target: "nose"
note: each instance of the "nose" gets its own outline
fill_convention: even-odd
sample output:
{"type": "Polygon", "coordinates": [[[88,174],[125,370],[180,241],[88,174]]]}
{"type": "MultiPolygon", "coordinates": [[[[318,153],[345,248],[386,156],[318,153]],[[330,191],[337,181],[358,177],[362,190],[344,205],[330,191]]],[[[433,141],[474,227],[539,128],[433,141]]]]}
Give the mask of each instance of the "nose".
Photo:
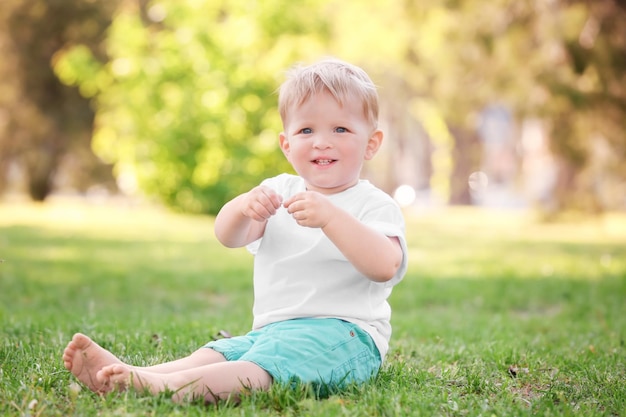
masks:
{"type": "Polygon", "coordinates": [[[317,149],[327,149],[331,147],[332,147],[332,145],[330,141],[326,136],[327,135],[320,134],[316,134],[313,140],[313,147],[317,149]]]}

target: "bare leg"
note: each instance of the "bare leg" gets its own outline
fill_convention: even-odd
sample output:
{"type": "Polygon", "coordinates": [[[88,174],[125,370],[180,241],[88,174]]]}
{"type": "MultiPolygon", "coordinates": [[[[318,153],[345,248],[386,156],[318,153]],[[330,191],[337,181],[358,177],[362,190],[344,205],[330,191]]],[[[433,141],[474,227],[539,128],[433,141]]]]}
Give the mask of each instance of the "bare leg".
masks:
{"type": "Polygon", "coordinates": [[[166,373],[177,372],[185,369],[194,368],[214,363],[222,362],[226,361],[225,357],[220,353],[212,349],[203,347],[197,350],[190,355],[186,357],[169,362],[146,367],[139,367],[135,366],[132,368],[136,370],[147,371],[153,373],[166,373]]]}
{"type": "Polygon", "coordinates": [[[91,390],[95,392],[102,393],[110,391],[110,388],[97,380],[96,375],[102,368],[108,365],[119,364],[123,364],[123,362],[110,352],[98,345],[85,335],[77,333],[65,349],[63,355],[64,366],[80,381],[86,385],[91,390]]]}
{"type": "Polygon", "coordinates": [[[97,377],[98,372],[105,366],[117,364],[124,365],[138,371],[148,371],[154,373],[164,373],[175,372],[190,368],[196,368],[201,366],[227,360],[219,353],[209,348],[201,348],[187,357],[170,362],[147,367],[135,367],[123,362],[109,351],[103,348],[83,334],[77,333],[65,349],[63,355],[64,366],[80,381],[94,392],[104,393],[109,391],[113,388],[105,384],[109,381],[99,381],[97,377]]]}
{"type": "Polygon", "coordinates": [[[130,387],[140,391],[146,390],[152,394],[156,394],[167,391],[174,391],[172,399],[177,402],[201,398],[208,402],[215,402],[221,399],[233,398],[238,399],[241,392],[245,390],[265,390],[269,388],[272,382],[272,377],[264,370],[254,363],[245,361],[233,361],[210,364],[168,373],[155,373],[148,371],[144,368],[137,368],[123,364],[114,364],[106,366],[99,371],[97,377],[102,383],[122,391],[130,387]]]}

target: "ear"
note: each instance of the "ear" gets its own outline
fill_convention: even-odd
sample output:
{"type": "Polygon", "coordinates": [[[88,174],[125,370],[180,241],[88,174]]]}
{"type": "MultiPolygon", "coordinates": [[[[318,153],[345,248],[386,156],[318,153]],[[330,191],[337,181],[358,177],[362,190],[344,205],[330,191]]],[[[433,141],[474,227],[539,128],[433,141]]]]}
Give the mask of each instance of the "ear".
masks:
{"type": "Polygon", "coordinates": [[[368,141],[364,157],[365,160],[371,160],[376,154],[380,148],[383,140],[383,132],[377,128],[372,134],[368,141]]]}
{"type": "Polygon", "coordinates": [[[286,158],[289,160],[290,148],[290,146],[289,141],[284,132],[279,133],[279,144],[282,151],[286,158]]]}

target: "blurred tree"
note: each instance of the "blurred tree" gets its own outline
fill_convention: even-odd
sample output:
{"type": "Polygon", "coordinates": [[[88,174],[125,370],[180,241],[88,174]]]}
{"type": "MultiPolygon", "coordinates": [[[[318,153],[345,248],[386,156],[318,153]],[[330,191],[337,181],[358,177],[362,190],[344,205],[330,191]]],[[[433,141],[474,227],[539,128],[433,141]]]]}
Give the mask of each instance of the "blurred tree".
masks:
{"type": "Polygon", "coordinates": [[[67,84],[78,85],[85,96],[92,97],[98,110],[93,147],[100,156],[115,165],[117,175],[128,188],[137,186],[171,206],[194,212],[215,212],[225,200],[257,183],[262,178],[288,168],[275,143],[279,125],[274,92],[286,67],[299,60],[311,61],[328,52],[364,66],[380,86],[381,101],[387,114],[391,180],[384,186],[389,192],[397,185],[399,152],[414,151],[422,166],[431,161],[430,186],[454,203],[469,203],[468,175],[479,168],[478,132],[481,111],[496,102],[511,110],[518,120],[537,115],[551,127],[550,139],[565,168],[560,171],[569,186],[557,206],[583,202],[589,207],[598,204],[598,184],[597,143],[604,143],[616,162],[601,172],[623,182],[624,176],[624,102],[624,5],[612,0],[587,1],[559,0],[540,2],[532,0],[457,1],[425,0],[420,2],[369,0],[246,1],[125,1],[105,41],[110,61],[101,66],[88,45],[64,49],[55,59],[56,74],[67,84]]]}
{"type": "MultiPolygon", "coordinates": [[[[73,154],[77,175],[87,167],[92,168],[98,163],[90,150],[90,142],[93,112],[87,102],[75,89],[62,84],[54,74],[51,64],[54,54],[69,44],[81,42],[91,45],[95,52],[109,21],[114,2],[97,2],[85,0],[50,1],[36,0],[4,0],[2,6],[3,12],[0,16],[0,46],[3,58],[0,62],[0,137],[0,188],[5,184],[10,161],[17,163],[27,176],[28,192],[34,200],[43,201],[52,190],[54,178],[62,159],[69,154],[73,154]]],[[[106,175],[106,169],[97,175],[106,175]]]]}
{"type": "Polygon", "coordinates": [[[622,163],[626,158],[626,24],[626,3],[622,1],[606,0],[573,0],[560,2],[558,7],[553,7],[543,16],[535,16],[535,37],[541,36],[547,29],[541,27],[547,24],[552,28],[550,35],[553,40],[549,47],[556,70],[544,71],[536,76],[540,86],[550,94],[540,105],[541,115],[550,122],[550,133],[554,150],[561,158],[561,173],[556,194],[556,208],[579,208],[596,211],[626,205],[626,166],[622,163]]]}
{"type": "Polygon", "coordinates": [[[394,124],[389,127],[396,149],[409,149],[408,142],[424,140],[423,133],[415,129],[409,134],[400,131],[410,118],[419,121],[433,144],[431,187],[441,195],[447,195],[451,203],[469,202],[468,174],[479,169],[479,144],[477,134],[483,108],[496,103],[511,109],[519,121],[527,117],[540,117],[550,129],[550,141],[561,164],[557,207],[605,205],[611,207],[623,206],[624,190],[614,188],[598,193],[607,184],[624,184],[626,167],[620,163],[626,156],[626,93],[626,34],[624,2],[610,1],[558,0],[547,2],[504,0],[485,2],[480,0],[452,1],[429,0],[410,2],[373,0],[366,5],[361,2],[347,0],[333,8],[333,46],[342,55],[364,63],[380,79],[382,101],[392,103],[394,124]],[[602,169],[598,169],[597,154],[603,151],[613,156],[602,169]]]}
{"type": "Polygon", "coordinates": [[[501,13],[499,6],[477,1],[453,2],[426,0],[418,2],[374,0],[366,3],[353,1],[334,2],[333,13],[329,18],[334,22],[333,42],[331,46],[341,55],[362,63],[380,84],[380,95],[389,125],[387,138],[392,147],[389,166],[396,180],[394,186],[411,181],[405,173],[397,172],[397,167],[408,167],[420,179],[411,184],[419,188],[429,186],[436,198],[454,204],[470,204],[468,178],[471,172],[478,169],[480,145],[477,139],[478,115],[484,106],[499,98],[496,86],[488,82],[490,74],[485,73],[484,62],[486,52],[481,51],[480,34],[489,18],[480,16],[486,12],[501,13]],[[402,151],[410,151],[418,162],[411,164],[401,163],[404,158],[402,151]],[[482,19],[474,20],[466,14],[478,14],[482,19]]]}
{"type": "Polygon", "coordinates": [[[67,84],[78,84],[85,95],[94,96],[98,111],[93,146],[98,155],[115,165],[116,175],[128,180],[128,188],[136,184],[145,194],[157,197],[169,206],[185,211],[215,213],[225,201],[257,184],[263,177],[276,174],[278,169],[287,170],[288,166],[277,145],[280,121],[276,106],[277,97],[275,91],[286,67],[305,56],[321,51],[326,31],[323,21],[309,18],[319,2],[312,0],[295,3],[287,0],[277,0],[252,3],[248,1],[179,1],[169,0],[143,5],[126,2],[112,24],[106,44],[111,60],[107,65],[99,66],[84,46],[66,51],[56,62],[56,72],[67,84]]]}
{"type": "MultiPolygon", "coordinates": [[[[626,188],[605,190],[605,184],[626,184],[626,170],[620,162],[626,155],[626,25],[625,3],[611,0],[590,1],[582,0],[544,2],[501,0],[497,2],[466,1],[458,4],[453,34],[447,39],[459,44],[455,61],[449,67],[460,68],[463,72],[460,82],[471,94],[453,94],[443,103],[450,103],[445,120],[454,121],[453,113],[467,118],[466,128],[476,124],[477,112],[492,102],[502,102],[512,109],[519,119],[530,116],[539,117],[546,122],[550,144],[559,161],[557,188],[551,201],[547,201],[545,207],[558,210],[570,208],[593,210],[623,206],[626,188]],[[599,172],[594,168],[598,162],[597,148],[605,146],[614,157],[605,159],[608,164],[599,172]],[[459,107],[464,101],[469,105],[459,107]]],[[[444,72],[435,82],[449,82],[444,72]]],[[[446,96],[435,92],[435,97],[446,96]]]]}

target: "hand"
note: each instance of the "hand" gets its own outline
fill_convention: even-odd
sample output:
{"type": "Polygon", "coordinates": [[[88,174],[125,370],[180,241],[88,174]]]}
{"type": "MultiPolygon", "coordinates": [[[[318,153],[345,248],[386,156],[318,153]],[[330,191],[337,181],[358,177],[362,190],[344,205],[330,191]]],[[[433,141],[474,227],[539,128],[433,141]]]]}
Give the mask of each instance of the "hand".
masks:
{"type": "Polygon", "coordinates": [[[265,221],[275,214],[281,206],[282,200],[282,196],[277,193],[272,189],[266,186],[258,186],[243,195],[241,211],[243,215],[253,220],[261,222],[265,221]]]}
{"type": "Polygon", "coordinates": [[[313,191],[306,191],[297,194],[286,200],[283,205],[296,221],[299,225],[314,228],[323,228],[331,221],[334,205],[324,195],[313,191]]]}

